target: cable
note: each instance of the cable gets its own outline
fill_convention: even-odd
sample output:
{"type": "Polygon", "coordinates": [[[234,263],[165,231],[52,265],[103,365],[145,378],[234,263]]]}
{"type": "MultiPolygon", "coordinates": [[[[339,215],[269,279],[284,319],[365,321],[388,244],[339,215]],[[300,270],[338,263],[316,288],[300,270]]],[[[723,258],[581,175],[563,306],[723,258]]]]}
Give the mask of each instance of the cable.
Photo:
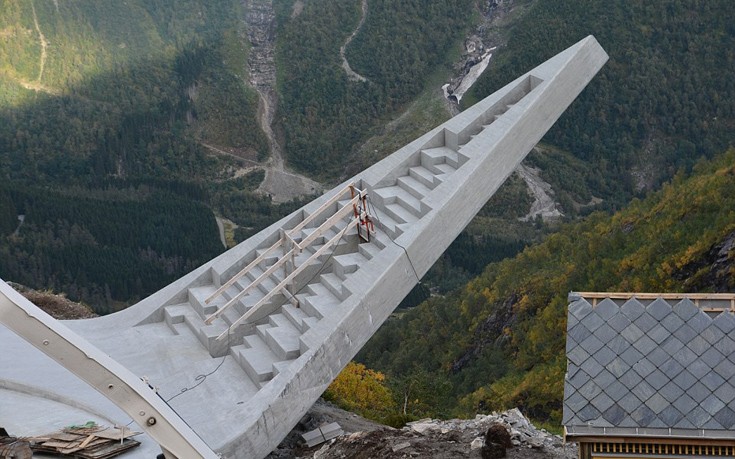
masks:
{"type": "MultiPolygon", "coordinates": [[[[163,399],[166,404],[170,407],[169,402],[179,396],[194,389],[200,385],[210,376],[217,372],[222,366],[228,354],[225,354],[215,369],[208,373],[204,374],[200,374],[195,377],[196,383],[189,387],[182,388],[180,392],[167,399],[163,399]]],[[[229,349],[230,345],[231,329],[228,328],[227,341],[227,349],[229,349]]],[[[172,411],[174,409],[171,407],[172,411]]]]}
{"type": "MultiPolygon", "coordinates": [[[[392,242],[403,250],[416,278],[419,285],[421,282],[420,276],[418,276],[417,272],[413,263],[408,253],[406,248],[394,240],[391,236],[388,231],[384,231],[384,232],[392,242]]],[[[367,198],[368,207],[372,208],[373,214],[377,219],[377,211],[374,206],[369,196],[367,198]]]]}

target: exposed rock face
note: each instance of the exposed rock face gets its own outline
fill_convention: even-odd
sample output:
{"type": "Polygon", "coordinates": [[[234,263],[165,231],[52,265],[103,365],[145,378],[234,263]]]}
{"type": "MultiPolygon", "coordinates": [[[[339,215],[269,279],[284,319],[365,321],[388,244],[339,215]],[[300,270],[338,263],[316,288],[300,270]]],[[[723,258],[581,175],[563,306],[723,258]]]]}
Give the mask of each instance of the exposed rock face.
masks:
{"type": "Polygon", "coordinates": [[[723,240],[716,244],[701,258],[689,263],[673,274],[676,279],[686,280],[687,291],[696,292],[702,291],[731,292],[735,289],[735,266],[735,230],[726,236],[723,240]]]}
{"type": "Polygon", "coordinates": [[[537,430],[523,415],[519,410],[515,409],[503,413],[488,415],[477,415],[475,419],[467,420],[440,420],[426,419],[410,423],[400,430],[384,427],[369,432],[363,431],[353,432],[311,449],[296,449],[291,451],[293,457],[328,459],[347,458],[407,458],[414,457],[447,459],[460,457],[473,458],[496,457],[509,457],[514,459],[541,458],[573,459],[577,457],[576,445],[562,443],[562,439],[543,430],[537,430]],[[486,439],[489,434],[492,440],[489,445],[486,439]]]}

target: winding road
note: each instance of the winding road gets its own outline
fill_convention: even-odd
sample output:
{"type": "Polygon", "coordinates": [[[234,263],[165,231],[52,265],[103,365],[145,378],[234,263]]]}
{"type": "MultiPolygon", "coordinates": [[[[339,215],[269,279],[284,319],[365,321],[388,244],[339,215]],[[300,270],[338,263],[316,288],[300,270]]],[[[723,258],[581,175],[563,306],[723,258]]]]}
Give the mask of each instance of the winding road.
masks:
{"type": "Polygon", "coordinates": [[[365,77],[353,71],[348,62],[345,55],[346,49],[362,27],[366,19],[368,4],[367,0],[362,0],[361,7],[362,14],[359,23],[355,29],[340,48],[340,54],[342,61],[342,67],[350,80],[364,82],[369,81],[365,77]]]}

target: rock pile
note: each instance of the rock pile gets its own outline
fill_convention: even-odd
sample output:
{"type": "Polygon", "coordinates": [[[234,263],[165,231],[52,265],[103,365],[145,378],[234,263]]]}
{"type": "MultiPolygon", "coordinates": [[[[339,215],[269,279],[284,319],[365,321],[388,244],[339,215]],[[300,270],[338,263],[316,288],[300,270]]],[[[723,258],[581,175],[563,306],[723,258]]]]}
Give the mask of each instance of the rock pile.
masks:
{"type": "Polygon", "coordinates": [[[489,458],[508,457],[512,459],[546,458],[573,459],[577,457],[576,445],[563,443],[560,437],[535,428],[517,408],[506,412],[487,415],[478,415],[472,420],[443,420],[425,419],[409,423],[400,430],[384,427],[368,432],[361,431],[343,436],[309,450],[294,451],[294,456],[318,459],[330,459],[359,457],[410,458],[414,457],[447,459],[459,457],[476,458],[489,458]],[[486,441],[488,434],[492,441],[486,441]]]}

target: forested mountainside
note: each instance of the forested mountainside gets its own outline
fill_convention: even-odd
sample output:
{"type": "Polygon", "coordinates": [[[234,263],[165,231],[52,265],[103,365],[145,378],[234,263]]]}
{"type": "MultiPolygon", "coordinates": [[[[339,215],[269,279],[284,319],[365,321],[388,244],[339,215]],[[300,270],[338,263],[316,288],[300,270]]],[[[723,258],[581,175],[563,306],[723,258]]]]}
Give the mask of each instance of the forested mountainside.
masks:
{"type": "Polygon", "coordinates": [[[465,415],[517,406],[534,418],[560,423],[564,373],[566,368],[565,341],[567,294],[571,291],[693,292],[706,291],[731,292],[735,290],[735,148],[710,161],[702,160],[695,165],[692,175],[678,174],[660,190],[641,200],[636,199],[624,210],[611,215],[597,212],[580,221],[566,224],[542,243],[528,248],[514,258],[489,265],[482,274],[456,293],[445,297],[435,297],[389,320],[368,343],[358,356],[358,361],[385,374],[399,400],[406,393],[407,412],[416,416],[443,414],[465,415]]]}
{"type": "MultiPolygon", "coordinates": [[[[240,241],[301,204],[297,202],[278,205],[255,191],[264,177],[262,171],[249,169],[268,157],[268,141],[258,122],[258,96],[249,79],[249,6],[237,0],[219,2],[161,0],[116,2],[31,0],[5,3],[0,8],[0,173],[4,182],[0,194],[0,277],[35,287],[67,292],[72,299],[91,302],[101,314],[145,296],[222,251],[213,215],[223,216],[236,224],[235,239],[240,241]]],[[[387,47],[368,84],[348,80],[340,61],[340,47],[361,21],[361,2],[309,1],[298,15],[293,1],[264,1],[255,6],[266,12],[255,19],[268,21],[270,7],[279,20],[264,27],[279,36],[276,53],[281,127],[274,126],[292,164],[331,180],[341,173],[353,147],[425,86],[421,74],[445,59],[449,49],[458,43],[471,20],[472,3],[438,2],[431,8],[389,2],[364,22],[366,29],[395,33],[404,19],[413,25],[402,31],[407,47],[387,47]],[[413,62],[394,76],[389,66],[413,62]]],[[[368,47],[360,37],[347,52],[368,47]]],[[[381,47],[391,44],[384,36],[381,47]]]]}
{"type": "Polygon", "coordinates": [[[501,87],[513,76],[556,54],[558,50],[592,33],[609,54],[611,59],[544,138],[545,142],[572,153],[579,161],[569,164],[556,154],[534,157],[544,171],[543,175],[554,187],[566,213],[574,213],[574,202],[587,203],[593,195],[607,200],[606,208],[620,208],[639,190],[655,189],[682,167],[689,168],[702,156],[710,157],[732,144],[732,133],[735,126],[735,82],[731,75],[735,64],[735,13],[729,0],[669,0],[658,2],[635,0],[626,2],[558,0],[536,2],[514,24],[505,47],[498,50],[492,63],[463,102],[470,104],[501,87]]]}

